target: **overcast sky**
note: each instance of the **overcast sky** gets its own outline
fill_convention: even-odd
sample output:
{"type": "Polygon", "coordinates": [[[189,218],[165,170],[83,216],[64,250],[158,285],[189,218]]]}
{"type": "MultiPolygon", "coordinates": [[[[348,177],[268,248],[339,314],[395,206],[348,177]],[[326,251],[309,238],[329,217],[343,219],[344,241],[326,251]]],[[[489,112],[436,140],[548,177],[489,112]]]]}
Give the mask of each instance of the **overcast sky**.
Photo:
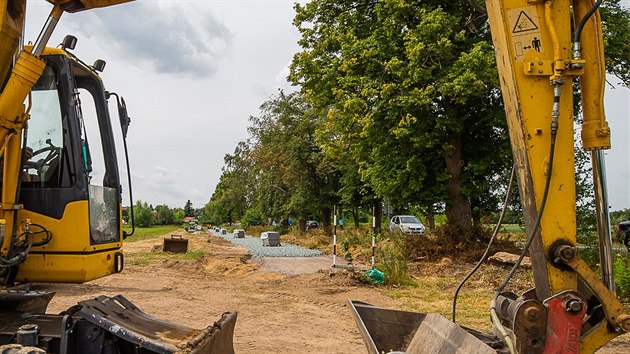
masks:
{"type": "MultiPolygon", "coordinates": [[[[299,50],[297,43],[300,34],[292,25],[294,0],[206,1],[144,0],[76,14],[64,14],[50,44],[57,45],[67,33],[78,37],[78,45],[74,52],[88,63],[100,58],[108,63],[102,76],[107,89],[125,97],[132,122],[128,132],[134,198],[154,205],[166,204],[172,207],[183,207],[188,199],[196,208],[203,207],[209,200],[221,174],[225,154],[232,153],[237,143],[247,137],[248,117],[259,113],[258,107],[279,89],[291,89],[285,78],[294,52],[299,50]]],[[[613,136],[613,150],[607,151],[607,170],[612,211],[630,207],[630,146],[627,139],[630,132],[630,94],[627,88],[620,87],[608,92],[606,109],[613,136]]],[[[47,2],[30,0],[28,4],[26,41],[34,41],[51,8],[47,2]]],[[[127,186],[124,165],[121,169],[123,184],[127,186]]],[[[128,204],[128,195],[125,188],[124,204],[128,204]]],[[[118,149],[119,157],[123,156],[122,145],[118,149]]]]}

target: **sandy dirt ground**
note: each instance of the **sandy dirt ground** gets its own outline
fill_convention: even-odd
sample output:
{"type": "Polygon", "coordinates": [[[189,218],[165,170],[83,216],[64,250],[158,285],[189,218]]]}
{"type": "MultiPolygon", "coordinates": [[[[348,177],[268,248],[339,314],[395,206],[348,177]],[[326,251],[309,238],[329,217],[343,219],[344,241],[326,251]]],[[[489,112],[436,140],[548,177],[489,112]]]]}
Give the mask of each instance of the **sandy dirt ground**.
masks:
{"type": "Polygon", "coordinates": [[[208,243],[208,234],[197,233],[190,236],[189,250],[204,250],[207,256],[194,260],[179,260],[162,259],[145,262],[140,262],[156,245],[160,245],[161,239],[146,240],[125,244],[126,269],[121,273],[84,284],[47,284],[37,286],[37,290],[49,290],[57,292],[49,307],[48,313],[57,313],[83,300],[103,294],[113,296],[121,293],[141,309],[153,316],[196,328],[203,328],[220,318],[221,314],[228,310],[238,310],[234,341],[236,353],[364,353],[365,347],[346,303],[348,299],[357,299],[389,307],[399,308],[400,304],[385,295],[380,289],[358,286],[344,274],[329,275],[331,260],[327,257],[315,257],[307,259],[271,259],[253,261],[245,249],[234,247],[228,241],[215,237],[208,243]]]}
{"type": "MultiPolygon", "coordinates": [[[[151,258],[161,246],[161,238],[125,243],[126,265],[124,272],[83,284],[39,284],[36,290],[48,290],[57,292],[49,307],[49,313],[57,313],[83,300],[98,296],[122,294],[144,311],[156,317],[196,328],[204,328],[219,318],[227,310],[238,310],[238,317],[234,337],[234,345],[236,353],[365,353],[366,349],[347,305],[348,299],[360,300],[388,308],[401,309],[401,304],[385,294],[384,290],[357,284],[345,273],[330,274],[330,257],[252,259],[245,249],[233,246],[228,241],[197,232],[189,235],[189,251],[203,250],[206,256],[195,259],[163,256],[151,258]]],[[[628,340],[610,344],[599,353],[630,353],[628,340]]]]}

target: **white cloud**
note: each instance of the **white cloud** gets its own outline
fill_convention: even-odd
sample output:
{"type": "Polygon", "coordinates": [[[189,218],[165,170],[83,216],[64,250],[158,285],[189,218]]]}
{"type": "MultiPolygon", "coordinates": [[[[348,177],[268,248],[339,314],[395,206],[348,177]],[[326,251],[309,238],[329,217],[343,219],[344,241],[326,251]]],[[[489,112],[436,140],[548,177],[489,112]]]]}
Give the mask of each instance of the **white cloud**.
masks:
{"type": "Polygon", "coordinates": [[[150,2],[133,2],[132,3],[73,15],[72,21],[68,21],[68,27],[82,34],[89,39],[97,41],[108,51],[113,51],[118,61],[126,61],[138,67],[150,67],[158,73],[205,77],[215,74],[223,57],[229,49],[232,34],[224,24],[217,19],[207,7],[190,6],[187,2],[186,6],[174,3],[150,2]]]}

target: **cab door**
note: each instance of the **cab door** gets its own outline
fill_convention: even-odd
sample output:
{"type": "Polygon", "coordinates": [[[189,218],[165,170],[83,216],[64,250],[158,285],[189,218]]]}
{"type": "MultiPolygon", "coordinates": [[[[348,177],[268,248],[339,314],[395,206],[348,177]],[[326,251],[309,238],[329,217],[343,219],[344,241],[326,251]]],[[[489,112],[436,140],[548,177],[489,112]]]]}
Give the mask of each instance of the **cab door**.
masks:
{"type": "Polygon", "coordinates": [[[44,232],[52,234],[50,241],[43,245],[32,248],[26,261],[19,266],[17,280],[33,282],[83,282],[94,279],[122,270],[122,254],[121,193],[113,135],[103,85],[97,74],[90,68],[66,55],[45,55],[48,66],[33,90],[29,126],[26,143],[34,152],[34,156],[26,166],[20,192],[20,202],[25,206],[18,214],[22,223],[27,219],[31,221],[35,232],[44,232]]]}

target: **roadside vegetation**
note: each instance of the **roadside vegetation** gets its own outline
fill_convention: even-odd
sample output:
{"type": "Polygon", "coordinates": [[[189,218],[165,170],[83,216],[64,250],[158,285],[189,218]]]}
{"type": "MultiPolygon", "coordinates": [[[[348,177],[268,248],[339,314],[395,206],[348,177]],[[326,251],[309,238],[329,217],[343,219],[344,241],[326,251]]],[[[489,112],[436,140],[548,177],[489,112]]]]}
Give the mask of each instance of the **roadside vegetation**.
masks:
{"type": "MultiPolygon", "coordinates": [[[[449,280],[441,279],[451,285],[449,293],[443,294],[444,298],[452,297],[452,293],[459,282],[481,257],[490,238],[493,225],[488,225],[480,230],[475,231],[476,239],[468,243],[469,238],[451,238],[447,225],[442,225],[422,236],[407,236],[400,233],[386,230],[376,235],[375,260],[375,268],[385,273],[385,286],[391,288],[394,294],[401,292],[407,295],[406,289],[412,293],[427,288],[427,268],[441,272],[449,280]],[[447,274],[455,266],[459,274],[447,274]]],[[[353,227],[336,230],[338,259],[357,265],[370,266],[372,250],[371,246],[372,234],[371,229],[367,224],[357,229],[353,227]]],[[[321,251],[325,254],[333,254],[333,238],[326,235],[323,229],[300,231],[297,226],[284,231],[282,241],[321,251]]],[[[506,224],[502,228],[497,239],[491,249],[490,255],[500,251],[519,255],[526,237],[524,228],[516,224],[506,224]]],[[[621,244],[615,243],[615,247],[621,251],[614,257],[618,298],[626,303],[630,303],[630,257],[621,244]]],[[[533,286],[533,277],[530,270],[522,268],[508,288],[512,287],[521,291],[533,286]]],[[[595,271],[599,273],[599,263],[597,249],[581,249],[580,254],[595,271]]],[[[485,281],[473,286],[472,293],[481,292],[481,297],[500,283],[501,278],[495,277],[492,282],[485,281]]],[[[256,226],[245,229],[248,235],[257,235],[273,227],[256,226]]],[[[484,267],[507,274],[510,266],[491,264],[484,267]]]]}
{"type": "MultiPolygon", "coordinates": [[[[134,234],[125,239],[125,242],[132,242],[152,238],[170,233],[181,228],[180,226],[170,225],[163,226],[141,227],[136,227],[134,234]]],[[[124,231],[131,232],[131,227],[125,226],[123,229],[124,231]]]]}

